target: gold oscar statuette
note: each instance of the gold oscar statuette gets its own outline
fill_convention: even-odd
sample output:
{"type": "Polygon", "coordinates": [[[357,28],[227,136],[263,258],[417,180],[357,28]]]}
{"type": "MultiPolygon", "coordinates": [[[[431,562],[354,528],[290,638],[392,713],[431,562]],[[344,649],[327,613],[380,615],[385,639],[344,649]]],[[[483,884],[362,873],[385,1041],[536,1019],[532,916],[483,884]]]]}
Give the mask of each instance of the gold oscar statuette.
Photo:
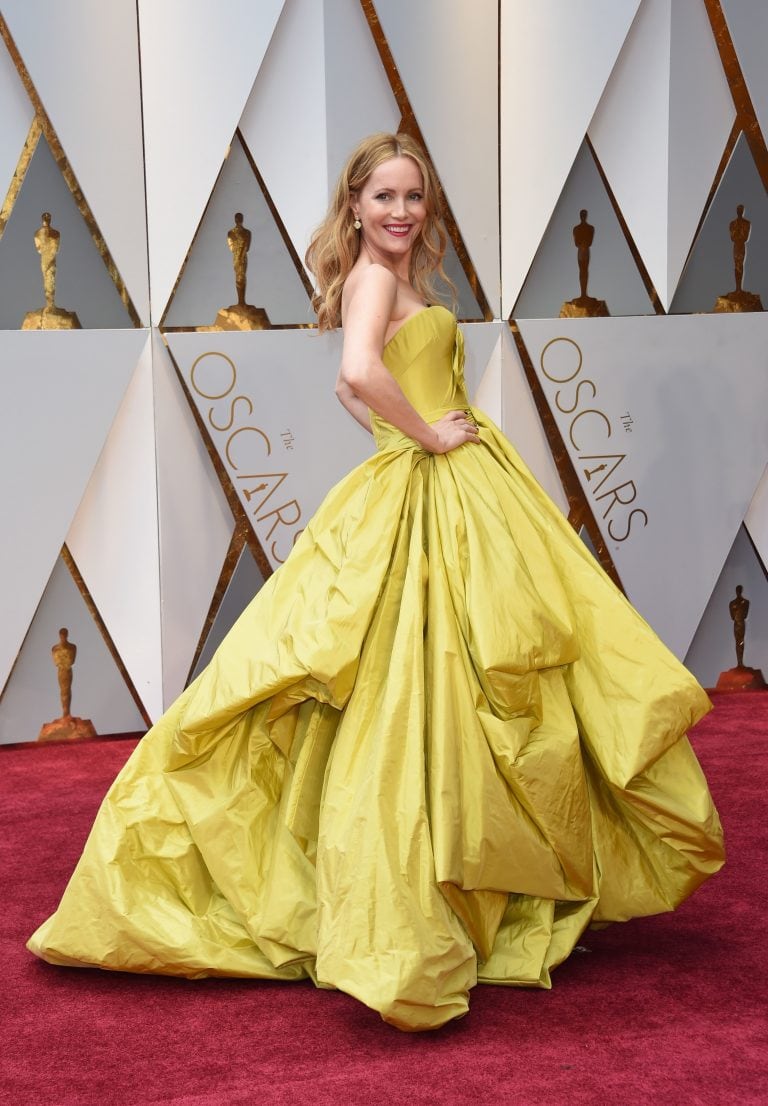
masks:
{"type": "Polygon", "coordinates": [[[249,251],[252,237],[251,231],[244,226],[242,213],[238,212],[234,215],[235,225],[227,232],[227,244],[232,254],[237,302],[220,310],[212,327],[208,328],[212,331],[242,331],[268,329],[270,325],[266,310],[246,303],[246,277],[249,251]]]}
{"type": "Polygon", "coordinates": [[[736,211],[736,218],[729,223],[729,232],[733,247],[733,255],[735,279],[735,288],[726,294],[718,297],[713,308],[714,312],[747,312],[764,311],[759,294],[743,290],[743,276],[748,242],[751,230],[751,223],[744,215],[744,204],[738,204],[736,211]]]}
{"type": "Polygon", "coordinates": [[[57,741],[78,741],[98,736],[90,720],[72,716],[71,711],[73,668],[77,653],[77,646],[68,640],[68,628],[61,628],[59,632],[59,642],[51,648],[52,659],[57,671],[60,699],[62,714],[60,718],[43,725],[37,738],[38,742],[57,741]]]}
{"type": "Polygon", "coordinates": [[[573,229],[573,238],[577,253],[580,289],[580,295],[573,300],[564,302],[560,310],[560,318],[606,317],[610,315],[605,301],[591,296],[587,293],[589,271],[590,251],[594,237],[594,227],[587,222],[588,211],[584,208],[580,212],[580,221],[573,229]]]}
{"type": "Polygon", "coordinates": [[[722,672],[717,680],[716,691],[726,691],[761,690],[766,689],[766,684],[761,670],[745,666],[743,662],[747,620],[750,604],[743,594],[743,585],[737,585],[735,597],[729,602],[729,614],[732,621],[737,663],[736,667],[722,672]]]}
{"type": "Polygon", "coordinates": [[[45,307],[26,313],[21,328],[23,330],[53,330],[80,329],[81,325],[76,314],[55,305],[56,273],[57,257],[60,246],[60,232],[51,226],[51,214],[45,211],[41,216],[42,224],[34,235],[35,247],[40,256],[45,302],[45,307]]]}

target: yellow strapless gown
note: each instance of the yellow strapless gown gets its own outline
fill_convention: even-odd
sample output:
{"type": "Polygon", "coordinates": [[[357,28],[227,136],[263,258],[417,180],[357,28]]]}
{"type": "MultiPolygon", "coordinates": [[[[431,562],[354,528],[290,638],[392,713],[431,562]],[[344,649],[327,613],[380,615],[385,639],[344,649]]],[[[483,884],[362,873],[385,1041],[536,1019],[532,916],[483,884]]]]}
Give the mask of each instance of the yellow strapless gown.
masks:
{"type": "MultiPolygon", "coordinates": [[[[710,708],[705,693],[607,578],[498,429],[475,409],[482,440],[441,456],[427,454],[391,426],[374,417],[378,452],[333,488],[290,554],[244,612],[207,668],[143,739],[108,793],[58,910],[30,939],[29,949],[52,963],[196,977],[215,975],[294,980],[307,977],[355,996],[401,1029],[430,1029],[464,1013],[475,982],[550,987],[550,970],[568,955],[587,924],[670,910],[723,864],[720,823],[685,731],[710,708]]],[[[409,399],[428,420],[469,403],[464,389],[462,336],[450,311],[434,306],[412,317],[386,346],[383,359],[409,399]]]]}

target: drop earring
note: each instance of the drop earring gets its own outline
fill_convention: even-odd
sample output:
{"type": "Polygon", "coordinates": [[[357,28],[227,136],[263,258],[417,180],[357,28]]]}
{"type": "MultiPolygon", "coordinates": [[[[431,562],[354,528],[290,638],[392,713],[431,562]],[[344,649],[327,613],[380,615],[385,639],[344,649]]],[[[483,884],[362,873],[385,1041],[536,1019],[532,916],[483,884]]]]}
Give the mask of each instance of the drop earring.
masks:
{"type": "Polygon", "coordinates": [[[360,230],[362,225],[360,220],[359,217],[356,217],[353,223],[354,228],[359,231],[360,230]]]}

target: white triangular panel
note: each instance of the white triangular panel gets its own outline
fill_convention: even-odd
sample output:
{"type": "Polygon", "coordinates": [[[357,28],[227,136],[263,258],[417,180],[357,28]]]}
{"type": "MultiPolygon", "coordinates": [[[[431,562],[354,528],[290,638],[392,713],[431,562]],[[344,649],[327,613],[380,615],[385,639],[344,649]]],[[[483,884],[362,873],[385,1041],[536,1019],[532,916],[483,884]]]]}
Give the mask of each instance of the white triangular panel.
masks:
{"type": "Polygon", "coordinates": [[[2,122],[0,129],[0,207],[5,197],[16,168],[34,116],[34,110],[4,44],[0,41],[0,118],[2,122]]]}
{"type": "Polygon", "coordinates": [[[502,375],[501,352],[501,335],[497,333],[492,353],[487,362],[485,370],[474,391],[474,395],[470,392],[474,406],[478,408],[491,418],[501,428],[503,420],[502,375]]]}
{"type": "Polygon", "coordinates": [[[628,596],[678,656],[684,656],[762,473],[768,453],[768,387],[764,351],[768,335],[768,316],[756,314],[735,316],[723,315],[520,321],[520,329],[572,461],[628,596]],[[733,365],[739,365],[739,387],[733,387],[733,365]]]}
{"type": "Polygon", "coordinates": [[[325,76],[323,5],[314,0],[287,0],[240,122],[240,128],[298,255],[302,260],[312,232],[324,216],[328,201],[328,170],[326,141],[325,76]]]}
{"type": "Polygon", "coordinates": [[[502,315],[510,314],[563,186],[636,13],[641,0],[583,0],[578,4],[566,4],[559,0],[501,0],[501,113],[502,315]]]}
{"type": "Polygon", "coordinates": [[[148,280],[137,18],[135,0],[81,0],[77,3],[50,4],[47,0],[6,0],[2,10],[33,83],[61,143],[100,230],[141,318],[148,323],[148,280]]]}
{"type": "Polygon", "coordinates": [[[145,346],[90,482],[67,536],[67,543],[107,629],[147,712],[154,721],[162,714],[162,682],[157,498],[151,337],[147,331],[145,346]]]}
{"type": "Polygon", "coordinates": [[[504,325],[501,350],[503,419],[502,428],[544,489],[567,517],[568,504],[543,426],[540,419],[515,343],[508,327],[504,325]]]}
{"type": "Polygon", "coordinates": [[[669,170],[669,120],[671,29],[670,0],[644,0],[589,127],[590,138],[665,309],[668,304],[667,258],[667,213],[669,170]]]}
{"type": "Polygon", "coordinates": [[[372,439],[340,406],[333,392],[340,355],[340,334],[318,335],[316,331],[299,330],[209,334],[177,333],[167,335],[170,348],[254,530],[273,568],[285,561],[293,543],[332,485],[373,451],[372,439]]]}
{"type": "Polygon", "coordinates": [[[735,111],[704,6],[697,0],[644,0],[590,126],[589,135],[664,308],[669,307],[717,167],[733,123],[735,111]]]}
{"type": "Polygon", "coordinates": [[[163,699],[166,707],[183,690],[234,528],[234,520],[173,364],[159,336],[155,332],[153,346],[157,464],[163,660],[163,699]]]}
{"type": "MultiPolygon", "coordinates": [[[[350,152],[364,136],[378,131],[393,132],[399,127],[400,113],[359,0],[332,0],[324,5],[325,79],[325,124],[327,139],[328,188],[330,192],[350,152]]],[[[296,244],[300,254],[306,246],[306,242],[296,244]]]]}
{"type": "Polygon", "coordinates": [[[0,551],[0,608],[3,612],[3,631],[0,641],[0,684],[5,682],[83,494],[147,336],[142,331],[128,331],[10,332],[0,333],[0,361],[4,370],[4,401],[0,409],[0,515],[14,540],[3,542],[0,551]]]}
{"type": "Polygon", "coordinates": [[[745,518],[745,525],[766,570],[768,571],[768,468],[766,468],[755,492],[745,518]]]}
{"type": "MultiPolygon", "coordinates": [[[[441,180],[469,255],[495,315],[500,309],[500,283],[498,239],[498,11],[498,0],[424,0],[416,5],[412,0],[389,0],[376,6],[377,13],[418,123],[441,180]]],[[[513,65],[519,64],[516,53],[513,65]]]]}
{"type": "Polygon", "coordinates": [[[768,7],[763,0],[721,0],[722,7],[746,84],[764,137],[768,135],[768,68],[765,61],[768,38],[768,7]]]}
{"type": "Polygon", "coordinates": [[[498,360],[500,356],[498,352],[498,339],[503,324],[496,322],[488,323],[467,323],[462,325],[465,349],[465,367],[464,371],[467,393],[474,404],[478,387],[485,376],[492,356],[498,360]]]}
{"type": "Polygon", "coordinates": [[[145,147],[145,160],[152,316],[155,322],[161,317],[209,197],[283,5],[283,0],[263,0],[256,6],[248,0],[220,0],[215,6],[202,0],[139,0],[139,16],[145,147]]]}

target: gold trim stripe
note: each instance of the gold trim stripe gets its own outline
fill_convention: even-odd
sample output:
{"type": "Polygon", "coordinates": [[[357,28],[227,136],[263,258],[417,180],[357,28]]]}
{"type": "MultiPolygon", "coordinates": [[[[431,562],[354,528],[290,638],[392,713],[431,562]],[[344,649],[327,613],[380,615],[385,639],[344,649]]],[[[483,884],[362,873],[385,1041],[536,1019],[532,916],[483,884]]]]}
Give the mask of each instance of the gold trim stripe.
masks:
{"type": "Polygon", "coordinates": [[[509,324],[544,431],[569,505],[568,521],[577,532],[584,526],[587,531],[603,568],[615,584],[624,592],[620,577],[585,495],[539,380],[517,324],[511,320],[509,324]]]}
{"type": "Polygon", "coordinates": [[[737,114],[737,120],[746,135],[752,155],[764,186],[768,192],[768,148],[765,137],[762,133],[754,107],[720,0],[703,0],[708,15],[717,47],[737,114]]]}
{"type": "MultiPolygon", "coordinates": [[[[314,291],[312,284],[275,205],[248,145],[242,133],[238,128],[236,135],[240,142],[270,212],[307,294],[310,301],[314,291]]],[[[305,324],[311,326],[316,324],[305,324]]]]}
{"type": "MultiPolygon", "coordinates": [[[[359,0],[397,105],[401,113],[400,130],[418,141],[429,157],[429,150],[417,121],[406,92],[405,87],[377,14],[373,0],[359,0]]],[[[485,321],[492,321],[494,316],[473,266],[453,213],[436,171],[439,199],[445,226],[476,301],[485,321]]]]}
{"type": "Polygon", "coordinates": [[[656,315],[664,315],[666,312],[626,221],[610,184],[590,139],[587,133],[585,140],[624,236],[656,315]]]}

